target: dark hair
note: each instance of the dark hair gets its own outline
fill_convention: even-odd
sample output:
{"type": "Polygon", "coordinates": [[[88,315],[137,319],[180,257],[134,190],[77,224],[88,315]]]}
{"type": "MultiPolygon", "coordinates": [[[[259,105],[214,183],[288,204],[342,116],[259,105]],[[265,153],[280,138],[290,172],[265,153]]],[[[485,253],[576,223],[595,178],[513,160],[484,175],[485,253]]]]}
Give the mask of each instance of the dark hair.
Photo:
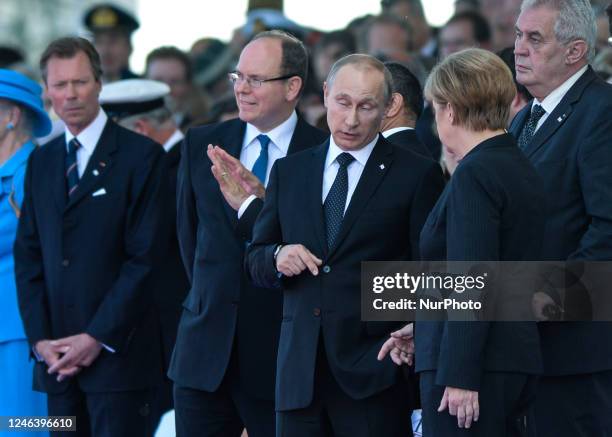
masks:
{"type": "Polygon", "coordinates": [[[525,86],[517,82],[516,77],[516,73],[514,51],[514,47],[508,47],[498,52],[498,55],[504,62],[509,68],[512,73],[513,79],[517,89],[517,93],[521,95],[526,101],[530,101],[533,97],[530,93],[525,86]]]}
{"type": "Polygon", "coordinates": [[[86,39],[79,37],[64,37],[52,41],[47,47],[41,56],[39,64],[42,77],[46,84],[47,78],[47,67],[48,61],[52,58],[69,59],[74,57],[80,52],[84,53],[88,58],[92,71],[94,77],[96,81],[100,82],[102,71],[100,58],[98,53],[92,44],[86,39]]]}
{"type": "Polygon", "coordinates": [[[412,9],[413,7],[412,12],[417,13],[420,17],[424,17],[424,10],[422,5],[421,0],[381,0],[381,7],[384,12],[386,12],[396,4],[401,3],[409,3],[412,9]]]}
{"type": "Polygon", "coordinates": [[[331,45],[338,44],[344,48],[342,55],[343,56],[347,54],[354,53],[356,50],[356,44],[354,35],[350,32],[346,30],[337,30],[327,33],[323,33],[321,37],[314,47],[315,51],[331,45]]]}
{"type": "Polygon", "coordinates": [[[483,15],[475,11],[470,10],[458,13],[452,16],[444,26],[445,27],[451,24],[462,21],[466,21],[470,22],[475,40],[479,43],[486,43],[491,41],[491,31],[489,23],[483,16],[483,15]]]}
{"type": "Polygon", "coordinates": [[[612,3],[610,3],[605,10],[608,16],[609,22],[609,33],[612,34],[612,3]]]}
{"type": "Polygon", "coordinates": [[[270,30],[256,34],[251,41],[253,41],[264,38],[268,38],[280,40],[282,49],[281,69],[280,74],[285,75],[292,74],[301,78],[302,82],[300,93],[304,90],[308,74],[308,53],[303,43],[293,35],[287,32],[280,30],[270,30]]]}
{"type": "Polygon", "coordinates": [[[185,77],[188,82],[191,82],[193,77],[193,68],[191,60],[186,53],[174,46],[163,46],[153,50],[147,55],[146,62],[145,75],[147,76],[150,65],[153,61],[163,59],[171,59],[177,61],[183,65],[185,73],[185,77]]]}
{"type": "Polygon", "coordinates": [[[415,120],[420,117],[423,109],[423,93],[421,85],[416,76],[405,66],[396,62],[386,62],[385,66],[391,74],[392,80],[392,93],[399,93],[403,98],[404,104],[404,108],[415,115],[415,120]]]}

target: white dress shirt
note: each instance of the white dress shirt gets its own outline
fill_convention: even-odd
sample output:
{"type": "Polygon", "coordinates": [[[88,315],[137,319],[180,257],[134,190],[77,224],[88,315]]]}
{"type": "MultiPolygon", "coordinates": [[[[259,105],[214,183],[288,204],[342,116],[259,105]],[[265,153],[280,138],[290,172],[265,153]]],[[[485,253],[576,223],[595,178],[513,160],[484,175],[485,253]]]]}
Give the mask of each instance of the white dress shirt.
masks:
{"type": "MultiPolygon", "coordinates": [[[[263,186],[267,186],[271,169],[275,161],[286,156],[298,119],[295,111],[293,111],[289,118],[273,129],[268,132],[262,132],[248,122],[246,127],[240,158],[240,162],[250,171],[260,154],[261,150],[261,145],[256,137],[259,135],[265,135],[270,138],[270,142],[268,146],[268,165],[266,171],[266,179],[263,186]]],[[[249,205],[257,197],[251,194],[242,204],[238,211],[238,218],[240,218],[249,205]]]]}
{"type": "Polygon", "coordinates": [[[395,127],[397,128],[392,128],[384,131],[382,132],[381,133],[384,138],[387,138],[395,133],[407,130],[414,130],[414,128],[410,127],[395,127]]]}
{"type": "Polygon", "coordinates": [[[546,112],[540,119],[536,127],[536,131],[540,128],[548,117],[560,102],[569,90],[587,70],[588,65],[586,65],[578,71],[557,88],[554,90],[540,102],[534,98],[532,106],[537,104],[541,105],[546,112]]]}
{"type": "MultiPolygon", "coordinates": [[[[92,155],[99,141],[108,118],[104,111],[100,107],[98,113],[92,122],[82,131],[76,136],[82,147],[77,149],[77,167],[79,178],[82,178],[83,174],[92,155]]],[[[75,136],[66,128],[65,132],[66,144],[67,149],[69,143],[75,136]]]]}
{"type": "Polygon", "coordinates": [[[184,134],[178,129],[176,129],[174,133],[170,136],[162,146],[166,152],[169,152],[179,141],[183,140],[184,136],[184,134]]]}
{"type": "MultiPolygon", "coordinates": [[[[380,135],[377,134],[373,140],[361,149],[352,151],[347,151],[356,159],[347,166],[348,180],[348,189],[346,202],[344,212],[345,213],[367,162],[380,135]]],[[[322,203],[324,203],[336,177],[340,166],[336,159],[340,154],[345,152],[335,142],[332,135],[331,137],[324,167],[322,189],[322,203]]]]}

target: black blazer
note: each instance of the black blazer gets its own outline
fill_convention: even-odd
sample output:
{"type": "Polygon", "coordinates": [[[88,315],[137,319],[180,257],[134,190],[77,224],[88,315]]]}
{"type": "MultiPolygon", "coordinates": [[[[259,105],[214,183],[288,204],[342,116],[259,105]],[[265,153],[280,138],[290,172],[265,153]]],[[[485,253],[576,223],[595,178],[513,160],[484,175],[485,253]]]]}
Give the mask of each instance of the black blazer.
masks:
{"type": "MultiPolygon", "coordinates": [[[[431,213],[422,231],[420,245],[423,258],[429,260],[470,261],[526,261],[539,259],[545,218],[542,208],[544,201],[543,183],[531,165],[517,147],[514,138],[508,134],[502,134],[480,143],[463,158],[431,213]]],[[[416,371],[437,370],[436,381],[438,385],[478,390],[483,371],[500,371],[534,374],[541,373],[542,367],[538,334],[535,322],[416,322],[416,371]]]]}
{"type": "MultiPolygon", "coordinates": [[[[245,247],[250,239],[250,230],[263,204],[260,200],[253,201],[239,222],[235,211],[224,200],[210,169],[212,165],[206,154],[207,144],[220,145],[236,158],[240,156],[246,124],[237,118],[227,122],[190,129],[184,140],[178,178],[178,236],[183,259],[191,284],[191,289],[183,305],[184,309],[179,326],[176,345],[168,375],[179,385],[207,391],[214,391],[219,387],[226,372],[234,343],[237,347],[239,369],[244,389],[252,396],[264,399],[273,399],[274,393],[275,364],[281,315],[282,298],[277,292],[252,286],[243,273],[243,262],[245,247]]],[[[290,154],[320,143],[324,137],[323,133],[299,119],[288,150],[290,154]]]]}
{"type": "Polygon", "coordinates": [[[377,361],[376,355],[389,333],[401,325],[396,322],[361,322],[360,277],[361,262],[369,260],[418,260],[418,237],[422,226],[444,185],[440,168],[436,163],[390,143],[381,136],[373,150],[350,202],[334,247],[327,251],[321,195],[324,164],[329,146],[329,141],[316,148],[278,161],[273,168],[264,207],[255,225],[253,243],[249,248],[247,261],[250,275],[256,284],[267,287],[282,286],[284,300],[281,333],[277,366],[276,410],[292,410],[308,406],[312,401],[315,363],[319,337],[323,337],[329,366],[338,383],[349,396],[360,399],[373,395],[394,384],[401,376],[401,370],[389,360],[377,361]],[[273,258],[274,249],[278,243],[302,244],[325,262],[317,277],[306,272],[279,283],[273,258]]]}
{"type": "MultiPolygon", "coordinates": [[[[162,377],[159,329],[148,279],[156,261],[155,257],[160,235],[160,202],[163,168],[163,148],[148,139],[123,128],[109,120],[74,194],[67,201],[64,162],[66,151],[65,136],[61,136],[34,151],[30,157],[25,184],[25,197],[14,250],[19,303],[28,339],[32,346],[39,340],[60,338],[84,332],[117,351],[113,353],[103,350],[94,363],[76,376],[79,386],[86,392],[142,389],[156,385],[162,377]],[[103,188],[107,194],[92,196],[103,188]]],[[[47,364],[36,363],[34,388],[53,393],[63,392],[71,381],[57,383],[54,376],[46,375],[47,364]]]]}
{"type": "MultiPolygon", "coordinates": [[[[577,260],[612,261],[612,86],[601,80],[590,67],[573,86],[535,134],[525,153],[544,181],[547,199],[547,218],[543,242],[543,260],[577,260]]],[[[538,324],[542,340],[545,375],[564,375],[588,373],[612,369],[612,347],[601,347],[612,343],[612,323],[565,322],[561,323],[550,322],[538,324]]],[[[518,138],[528,117],[531,106],[531,102],[513,120],[509,131],[518,138]]]]}
{"type": "Polygon", "coordinates": [[[427,148],[420,140],[417,135],[416,130],[412,129],[407,129],[395,133],[387,137],[388,141],[399,146],[405,147],[417,154],[427,158],[433,159],[432,154],[427,148]]]}
{"type": "Polygon", "coordinates": [[[182,310],[182,304],[188,292],[190,285],[180,253],[176,228],[176,197],[177,175],[180,158],[181,140],[164,155],[167,192],[164,197],[163,212],[164,221],[163,226],[167,240],[161,265],[153,274],[153,283],[156,294],[156,304],[160,318],[160,323],[164,362],[164,369],[168,369],[171,356],[174,348],[178,326],[182,310]]]}

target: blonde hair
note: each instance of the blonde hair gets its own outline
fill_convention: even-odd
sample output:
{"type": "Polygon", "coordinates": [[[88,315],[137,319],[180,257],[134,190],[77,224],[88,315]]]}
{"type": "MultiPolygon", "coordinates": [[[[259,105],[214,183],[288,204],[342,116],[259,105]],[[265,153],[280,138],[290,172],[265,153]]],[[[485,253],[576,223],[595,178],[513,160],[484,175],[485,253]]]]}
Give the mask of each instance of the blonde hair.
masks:
{"type": "Polygon", "coordinates": [[[510,105],[516,94],[516,89],[511,72],[505,63],[496,55],[491,52],[481,49],[472,48],[458,52],[447,57],[433,69],[426,82],[424,91],[427,99],[443,105],[450,104],[456,116],[454,124],[460,125],[474,131],[505,129],[510,109],[510,105]]]}

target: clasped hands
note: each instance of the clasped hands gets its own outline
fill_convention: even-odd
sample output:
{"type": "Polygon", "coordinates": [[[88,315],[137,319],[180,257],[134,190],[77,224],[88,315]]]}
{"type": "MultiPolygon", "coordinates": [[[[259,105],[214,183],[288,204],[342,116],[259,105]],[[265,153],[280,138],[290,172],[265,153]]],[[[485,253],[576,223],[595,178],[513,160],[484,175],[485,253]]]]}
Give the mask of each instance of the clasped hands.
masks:
{"type": "Polygon", "coordinates": [[[254,195],[263,200],[265,196],[265,188],[261,181],[238,160],[220,147],[209,144],[207,150],[207,155],[213,164],[211,170],[220,187],[221,192],[225,199],[232,208],[237,211],[244,202],[249,196],[254,195]]]}
{"type": "MultiPolygon", "coordinates": [[[[457,417],[457,423],[459,428],[470,428],[473,422],[478,421],[479,415],[479,409],[478,392],[470,390],[446,386],[444,393],[437,411],[441,412],[447,409],[451,415],[457,417]]],[[[405,364],[412,365],[414,357],[414,338],[413,323],[410,323],[399,330],[391,333],[389,338],[382,346],[377,357],[379,361],[384,359],[387,353],[395,364],[400,365],[405,364]]]]}
{"type": "Polygon", "coordinates": [[[88,334],[83,333],[54,340],[41,340],[36,343],[35,349],[38,354],[45,362],[49,367],[47,371],[50,374],[57,374],[57,381],[60,382],[79,373],[83,368],[91,365],[100,354],[102,347],[100,343],[88,334]]]}

